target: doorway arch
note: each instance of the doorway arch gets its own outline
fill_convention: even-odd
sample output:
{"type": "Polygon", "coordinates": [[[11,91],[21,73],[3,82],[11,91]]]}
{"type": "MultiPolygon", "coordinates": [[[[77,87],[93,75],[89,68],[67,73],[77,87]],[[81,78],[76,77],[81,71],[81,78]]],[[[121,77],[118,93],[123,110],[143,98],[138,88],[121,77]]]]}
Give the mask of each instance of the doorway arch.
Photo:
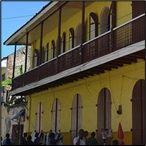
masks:
{"type": "Polygon", "coordinates": [[[101,90],[98,97],[98,101],[97,106],[98,104],[97,113],[98,114],[97,116],[98,120],[97,118],[97,122],[98,136],[99,144],[103,144],[101,132],[102,129],[111,129],[111,96],[110,92],[108,88],[105,88],[101,89],[101,90]]]}
{"type": "Polygon", "coordinates": [[[80,95],[78,94],[77,93],[74,97],[72,104],[72,125],[71,123],[72,128],[71,126],[72,139],[78,135],[79,128],[80,130],[82,127],[82,100],[80,95]]]}
{"type": "Polygon", "coordinates": [[[145,124],[144,119],[144,80],[140,79],[142,80],[138,80],[134,86],[132,94],[132,141],[133,145],[143,145],[145,144],[144,141],[145,136],[144,131],[145,124]]]}

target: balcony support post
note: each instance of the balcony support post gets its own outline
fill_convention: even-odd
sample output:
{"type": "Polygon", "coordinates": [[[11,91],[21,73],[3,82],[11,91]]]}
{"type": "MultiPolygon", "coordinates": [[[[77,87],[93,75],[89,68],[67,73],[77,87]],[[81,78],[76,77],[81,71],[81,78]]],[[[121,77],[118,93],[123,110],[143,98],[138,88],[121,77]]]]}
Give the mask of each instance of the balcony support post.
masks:
{"type": "Polygon", "coordinates": [[[81,50],[80,48],[81,52],[81,62],[82,64],[84,60],[84,56],[83,51],[84,53],[83,48],[83,44],[85,40],[84,35],[85,37],[85,29],[84,31],[85,25],[84,26],[85,22],[84,24],[85,16],[85,1],[82,1],[82,27],[81,34],[82,32],[81,37],[82,37],[81,40],[81,50]]]}
{"type": "Polygon", "coordinates": [[[43,51],[42,45],[43,39],[43,22],[44,24],[43,20],[41,24],[40,37],[40,58],[39,63],[40,65],[43,61],[42,62],[43,57],[42,57],[44,52],[43,51]]]}
{"type": "Polygon", "coordinates": [[[59,16],[58,29],[58,39],[57,44],[58,42],[57,46],[58,46],[56,49],[56,53],[57,55],[56,54],[57,58],[57,74],[59,71],[59,58],[58,57],[60,53],[61,47],[60,49],[61,45],[61,16],[62,8],[60,8],[59,11],[59,16]]]}
{"type": "Polygon", "coordinates": [[[16,54],[17,42],[15,43],[14,54],[13,63],[13,67],[12,80],[15,76],[15,68],[16,58],[16,54]]]}
{"type": "Polygon", "coordinates": [[[28,37],[29,33],[27,33],[26,36],[26,45],[25,58],[25,67],[24,72],[28,71],[27,70],[27,62],[28,50],[28,37]]]}

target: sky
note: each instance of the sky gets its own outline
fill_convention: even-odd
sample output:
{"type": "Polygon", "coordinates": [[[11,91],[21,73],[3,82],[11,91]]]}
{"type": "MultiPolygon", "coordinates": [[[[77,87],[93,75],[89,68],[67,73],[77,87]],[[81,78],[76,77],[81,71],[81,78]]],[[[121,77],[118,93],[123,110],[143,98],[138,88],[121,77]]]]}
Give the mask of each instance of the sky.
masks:
{"type": "MultiPolygon", "coordinates": [[[[47,4],[48,4],[49,1],[12,1],[2,1],[1,6],[1,29],[2,33],[1,38],[1,58],[2,58],[6,57],[14,52],[14,45],[8,46],[2,44],[15,32],[28,21],[37,13],[47,4]]],[[[19,47],[16,48],[19,49],[19,47]]]]}

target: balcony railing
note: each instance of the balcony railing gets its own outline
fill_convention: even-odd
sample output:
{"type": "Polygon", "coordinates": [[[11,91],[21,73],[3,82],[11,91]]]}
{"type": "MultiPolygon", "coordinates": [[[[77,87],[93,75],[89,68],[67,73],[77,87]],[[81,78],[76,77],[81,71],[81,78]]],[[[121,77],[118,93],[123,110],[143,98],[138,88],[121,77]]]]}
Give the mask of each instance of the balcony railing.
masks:
{"type": "Polygon", "coordinates": [[[56,58],[37,67],[27,72],[22,75],[15,78],[14,77],[13,84],[13,90],[31,83],[36,82],[45,78],[48,77],[52,76],[58,73],[74,67],[82,64],[100,57],[115,51],[124,47],[135,43],[144,40],[144,30],[145,25],[144,24],[144,20],[145,14],[143,14],[126,23],[113,29],[113,30],[107,32],[93,39],[88,41],[81,45],[77,46],[74,48],[60,55],[56,58]]]}

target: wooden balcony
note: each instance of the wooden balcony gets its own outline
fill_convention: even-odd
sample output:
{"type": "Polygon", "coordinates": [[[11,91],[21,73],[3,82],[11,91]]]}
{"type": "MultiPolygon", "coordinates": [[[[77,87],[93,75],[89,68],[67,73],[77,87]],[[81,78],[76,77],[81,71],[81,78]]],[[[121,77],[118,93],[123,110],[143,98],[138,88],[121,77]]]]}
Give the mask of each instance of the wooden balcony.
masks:
{"type": "MultiPolygon", "coordinates": [[[[145,28],[144,22],[145,14],[143,14],[124,24],[120,26],[115,28],[111,31],[109,31],[89,41],[88,41],[81,45],[77,46],[74,48],[60,55],[52,60],[41,65],[13,79],[13,84],[12,86],[13,90],[19,89],[25,87],[26,85],[37,84],[38,81],[45,80],[45,78],[52,77],[62,72],[67,70],[78,66],[83,65],[98,58],[103,57],[116,51],[137,43],[145,40],[144,36],[145,28]]],[[[121,66],[123,66],[123,64],[130,64],[137,61],[138,58],[143,59],[145,59],[145,49],[143,49],[136,52],[131,53],[131,52],[125,56],[121,57],[115,59],[102,64],[97,64],[97,66],[92,67],[85,70],[84,71],[73,74],[71,74],[65,77],[58,79],[53,80],[40,86],[36,86],[36,87],[32,89],[28,89],[24,92],[16,93],[18,94],[22,94],[23,95],[28,94],[42,90],[52,87],[60,85],[77,80],[81,78],[88,77],[86,76],[102,73],[106,70],[110,70],[113,68],[117,68],[121,66]]]]}

